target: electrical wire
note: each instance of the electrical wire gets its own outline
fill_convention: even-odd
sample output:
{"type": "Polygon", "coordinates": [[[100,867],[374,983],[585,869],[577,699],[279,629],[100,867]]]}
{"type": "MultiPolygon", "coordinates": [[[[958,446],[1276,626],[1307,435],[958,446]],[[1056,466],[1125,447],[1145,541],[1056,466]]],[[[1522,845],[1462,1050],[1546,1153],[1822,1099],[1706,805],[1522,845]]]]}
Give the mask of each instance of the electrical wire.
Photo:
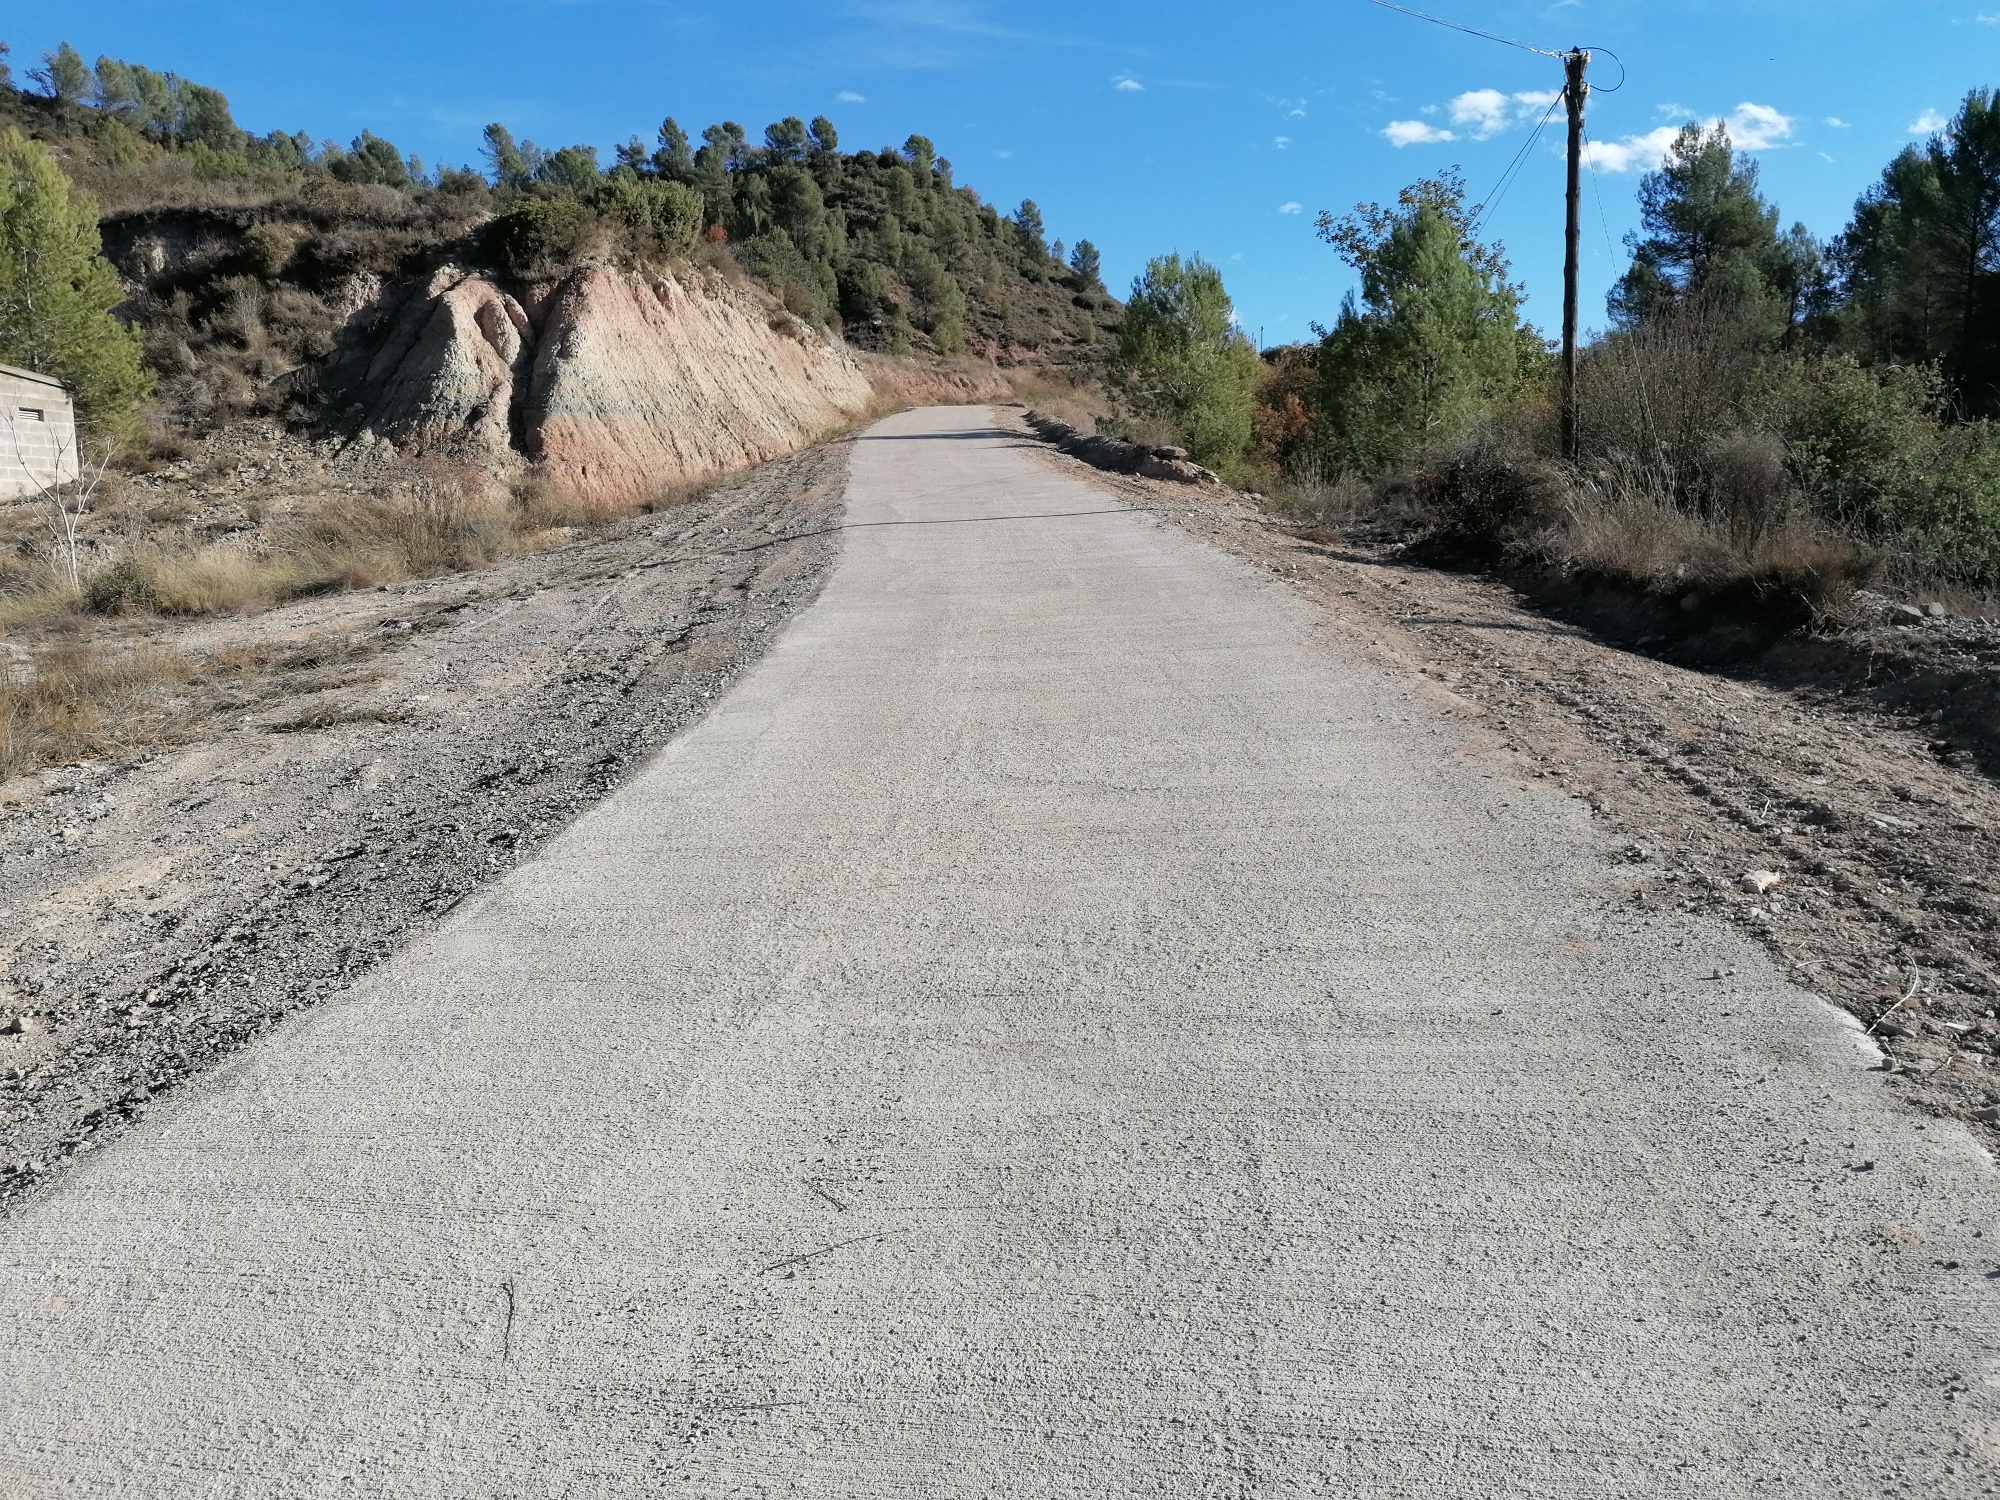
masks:
{"type": "Polygon", "coordinates": [[[1566,54],[1544,49],[1406,7],[1389,0],[1366,0],[1369,3],[1450,29],[1547,57],[1562,59],[1566,54]]]}
{"type": "Polygon", "coordinates": [[[1558,108],[1564,104],[1567,94],[1566,89],[1558,94],[1501,176],[1492,194],[1481,202],[1474,216],[1471,227],[1475,231],[1506,195],[1542,131],[1558,108]]]}
{"type": "Polygon", "coordinates": [[[1625,85],[1628,77],[1626,67],[1618,55],[1606,48],[1598,47],[1580,47],[1576,50],[1590,54],[1594,58],[1599,52],[1617,62],[1621,70],[1620,84],[1607,87],[1592,84],[1592,92],[1610,93],[1620,91],[1625,85]]]}

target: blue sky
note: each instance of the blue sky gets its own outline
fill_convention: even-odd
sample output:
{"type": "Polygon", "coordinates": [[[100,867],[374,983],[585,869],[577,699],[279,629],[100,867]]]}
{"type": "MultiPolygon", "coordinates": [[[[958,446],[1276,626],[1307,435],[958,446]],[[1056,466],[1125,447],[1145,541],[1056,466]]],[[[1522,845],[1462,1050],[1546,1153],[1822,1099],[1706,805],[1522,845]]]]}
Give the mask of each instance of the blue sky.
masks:
{"type": "MultiPolygon", "coordinates": [[[[1310,321],[1330,322],[1353,277],[1313,234],[1314,213],[1387,197],[1413,178],[1458,163],[1479,197],[1499,180],[1561,76],[1557,62],[1420,22],[1358,0],[1235,0],[1230,5],[1173,0],[733,0],[345,0],[339,4],[237,0],[0,0],[0,36],[13,44],[16,78],[58,40],[222,88],[242,125],[348,139],[366,125],[433,163],[477,161],[480,127],[495,118],[547,147],[651,136],[666,113],[690,129],[733,118],[752,130],[787,114],[832,117],[848,149],[931,135],[964,182],[1004,207],[1034,196],[1054,237],[1090,237],[1103,249],[1107,281],[1120,293],[1151,253],[1200,252],[1222,267],[1245,326],[1269,344],[1306,336],[1310,321]]],[[[1421,8],[1551,49],[1583,44],[1619,53],[1628,82],[1591,102],[1602,207],[1586,185],[1585,322],[1602,323],[1604,293],[1623,265],[1617,243],[1635,220],[1634,189],[1663,129],[1690,118],[1729,118],[1762,160],[1766,190],[1787,216],[1830,236],[1889,157],[1975,86],[2000,86],[2000,0],[1564,0],[1416,0],[1421,8]]],[[[1559,322],[1562,211],[1558,116],[1489,220],[1529,289],[1528,315],[1548,331],[1559,322]]],[[[1618,65],[1600,58],[1597,81],[1616,83],[1618,65]]]]}

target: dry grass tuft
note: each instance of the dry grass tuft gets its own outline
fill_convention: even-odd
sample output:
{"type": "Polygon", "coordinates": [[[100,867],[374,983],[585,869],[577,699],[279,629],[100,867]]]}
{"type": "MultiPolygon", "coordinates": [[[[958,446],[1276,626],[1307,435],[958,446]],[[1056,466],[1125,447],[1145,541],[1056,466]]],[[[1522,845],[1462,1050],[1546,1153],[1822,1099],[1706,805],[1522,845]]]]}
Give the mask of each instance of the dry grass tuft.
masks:
{"type": "Polygon", "coordinates": [[[1643,492],[1606,497],[1585,491],[1572,497],[1560,525],[1541,541],[1549,558],[1572,570],[1634,588],[1665,601],[1683,601],[1690,610],[1717,603],[1814,620],[1841,618],[1856,588],[1867,582],[1878,566],[1877,554],[1851,540],[1796,518],[1784,518],[1745,538],[1728,519],[1699,515],[1643,492]]]}
{"type": "Polygon", "coordinates": [[[66,641],[39,656],[30,667],[15,667],[13,677],[0,685],[0,780],[43,765],[123,753],[163,738],[178,717],[172,691],[195,676],[199,667],[187,658],[150,647],[110,654],[86,639],[66,641]]]}
{"type": "MultiPolygon", "coordinates": [[[[1112,406],[1100,382],[1091,378],[1079,378],[1063,370],[1044,366],[1023,366],[1004,372],[1014,398],[1038,412],[1061,421],[1085,435],[1101,431],[1100,422],[1112,416],[1112,406]]],[[[1170,433],[1130,438],[1158,444],[1174,444],[1179,440],[1170,433]]]]}

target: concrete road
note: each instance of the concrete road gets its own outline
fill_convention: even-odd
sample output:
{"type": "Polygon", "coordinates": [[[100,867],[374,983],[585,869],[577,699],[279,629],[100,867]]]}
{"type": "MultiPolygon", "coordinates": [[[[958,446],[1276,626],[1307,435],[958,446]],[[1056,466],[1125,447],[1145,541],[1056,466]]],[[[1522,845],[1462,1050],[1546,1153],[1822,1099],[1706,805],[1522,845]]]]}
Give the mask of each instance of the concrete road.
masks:
{"type": "Polygon", "coordinates": [[[1964,1496],[1994,1494],[1999,1183],[1965,1133],[1898,1108],[1852,1022],[1782,980],[1751,944],[1714,923],[1619,911],[1619,870],[1579,804],[1461,757],[1452,727],[1269,580],[1025,453],[976,408],[894,417],[857,445],[845,553],[824,596],[706,720],[561,839],[357,990],[284,1027],[173,1099],[0,1230],[0,1495],[453,1497],[1964,1496]]]}

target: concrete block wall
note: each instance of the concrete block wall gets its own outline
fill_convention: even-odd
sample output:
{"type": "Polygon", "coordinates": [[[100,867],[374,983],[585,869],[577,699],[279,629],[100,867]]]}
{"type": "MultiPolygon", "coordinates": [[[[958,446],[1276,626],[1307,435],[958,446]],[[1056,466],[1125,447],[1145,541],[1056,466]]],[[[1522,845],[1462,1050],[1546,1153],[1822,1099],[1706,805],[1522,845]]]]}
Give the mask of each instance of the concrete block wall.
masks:
{"type": "Polygon", "coordinates": [[[0,364],[0,499],[38,493],[56,482],[76,479],[78,458],[73,406],[70,396],[60,384],[26,370],[0,364]]]}

